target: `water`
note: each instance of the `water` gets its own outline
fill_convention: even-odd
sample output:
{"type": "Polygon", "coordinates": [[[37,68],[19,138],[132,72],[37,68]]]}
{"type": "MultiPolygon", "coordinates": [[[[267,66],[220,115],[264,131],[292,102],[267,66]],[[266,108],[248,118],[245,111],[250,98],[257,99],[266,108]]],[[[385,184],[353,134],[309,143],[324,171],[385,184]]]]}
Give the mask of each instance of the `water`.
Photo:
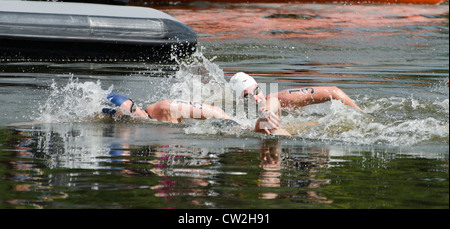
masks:
{"type": "Polygon", "coordinates": [[[448,209],[449,104],[448,77],[448,5],[357,5],[325,4],[219,4],[196,3],[189,5],[156,6],[192,27],[199,34],[199,50],[192,58],[171,64],[125,61],[98,62],[45,60],[28,62],[0,62],[0,175],[0,208],[186,208],[190,209],[231,208],[297,209],[350,208],[356,209],[393,208],[448,209]],[[171,124],[137,120],[113,120],[103,117],[99,112],[104,105],[106,95],[112,91],[128,95],[141,107],[166,98],[189,98],[208,103],[220,100],[230,76],[239,71],[244,71],[254,76],[259,83],[277,83],[279,90],[305,86],[337,86],[350,96],[366,113],[359,112],[335,101],[283,113],[283,126],[292,133],[293,137],[268,137],[249,131],[255,120],[238,114],[235,119],[248,129],[220,128],[208,121],[171,124]],[[211,89],[198,97],[189,93],[195,85],[211,89]]]}

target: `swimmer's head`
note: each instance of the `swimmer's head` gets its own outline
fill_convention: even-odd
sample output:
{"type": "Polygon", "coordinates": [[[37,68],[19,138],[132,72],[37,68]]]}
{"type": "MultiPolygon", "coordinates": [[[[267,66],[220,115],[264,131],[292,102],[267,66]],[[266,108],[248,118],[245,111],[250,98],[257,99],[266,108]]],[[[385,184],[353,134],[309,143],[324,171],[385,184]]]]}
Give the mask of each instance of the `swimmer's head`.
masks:
{"type": "Polygon", "coordinates": [[[237,73],[230,79],[229,83],[231,88],[234,93],[240,97],[243,97],[244,93],[243,92],[248,88],[254,85],[257,85],[257,83],[254,79],[254,78],[245,73],[241,72],[238,73],[237,73]]]}
{"type": "Polygon", "coordinates": [[[259,103],[263,103],[265,102],[265,98],[260,87],[258,85],[254,78],[245,73],[241,72],[240,72],[238,73],[237,73],[231,78],[229,83],[232,90],[239,98],[254,98],[252,99],[259,103]]]}

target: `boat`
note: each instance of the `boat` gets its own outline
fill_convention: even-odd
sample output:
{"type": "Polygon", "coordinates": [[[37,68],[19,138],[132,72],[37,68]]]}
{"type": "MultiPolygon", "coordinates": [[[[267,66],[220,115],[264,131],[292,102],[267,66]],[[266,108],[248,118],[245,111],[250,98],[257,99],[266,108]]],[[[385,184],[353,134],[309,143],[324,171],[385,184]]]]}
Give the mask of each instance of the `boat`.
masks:
{"type": "Polygon", "coordinates": [[[122,60],[157,61],[172,61],[177,58],[181,58],[191,55],[195,50],[197,39],[196,33],[191,28],[169,15],[155,9],[144,7],[116,5],[64,2],[18,1],[0,0],[0,60],[41,60],[46,59],[59,60],[122,60]]]}
{"type": "MultiPolygon", "coordinates": [[[[362,4],[439,4],[444,2],[447,0],[206,0],[206,2],[217,3],[341,3],[362,4]]],[[[144,3],[142,2],[153,4],[164,4],[173,3],[180,4],[186,3],[197,2],[200,0],[140,0],[129,0],[129,3],[133,5],[144,3]]]]}

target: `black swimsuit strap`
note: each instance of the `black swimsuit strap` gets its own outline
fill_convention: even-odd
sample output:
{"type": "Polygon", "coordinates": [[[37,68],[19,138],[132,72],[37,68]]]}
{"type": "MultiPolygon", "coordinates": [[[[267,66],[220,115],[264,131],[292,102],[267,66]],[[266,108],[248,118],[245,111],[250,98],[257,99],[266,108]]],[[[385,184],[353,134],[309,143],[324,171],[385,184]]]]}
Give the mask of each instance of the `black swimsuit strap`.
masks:
{"type": "Polygon", "coordinates": [[[148,112],[145,110],[144,110],[148,116],[149,119],[152,119],[148,112]]]}
{"type": "MultiPolygon", "coordinates": [[[[131,107],[130,108],[130,112],[133,113],[134,113],[134,112],[136,108],[134,108],[135,104],[133,100],[129,99],[132,103],[131,107]]],[[[144,110],[147,115],[149,119],[152,119],[148,112],[145,110],[144,110]]]]}
{"type": "Polygon", "coordinates": [[[130,99],[129,99],[132,103],[131,107],[130,108],[130,113],[132,113],[132,115],[135,111],[136,110],[134,101],[130,99]]]}

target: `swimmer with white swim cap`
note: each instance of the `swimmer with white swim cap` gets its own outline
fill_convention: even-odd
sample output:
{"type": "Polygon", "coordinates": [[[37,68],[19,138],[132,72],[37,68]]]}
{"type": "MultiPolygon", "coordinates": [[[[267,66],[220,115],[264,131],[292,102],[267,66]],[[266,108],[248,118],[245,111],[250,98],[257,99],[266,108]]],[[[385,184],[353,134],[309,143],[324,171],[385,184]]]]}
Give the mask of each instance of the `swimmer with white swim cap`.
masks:
{"type": "Polygon", "coordinates": [[[258,85],[254,78],[243,72],[239,72],[232,77],[229,82],[231,89],[239,98],[244,98],[251,99],[256,102],[264,106],[258,110],[260,116],[257,121],[254,131],[257,132],[264,133],[272,135],[286,135],[291,136],[288,132],[280,127],[280,123],[281,109],[280,103],[274,98],[268,98],[268,101],[264,96],[264,94],[261,89],[258,85]]]}
{"type": "Polygon", "coordinates": [[[231,88],[238,97],[249,99],[261,104],[265,104],[265,107],[259,111],[261,116],[263,117],[258,123],[264,119],[268,120],[270,124],[259,130],[259,132],[271,133],[280,131],[284,132],[284,130],[280,129],[279,118],[281,115],[281,108],[292,108],[303,107],[308,105],[321,103],[333,100],[339,100],[345,104],[361,111],[363,110],[358,107],[354,101],[340,89],[334,86],[328,87],[309,87],[289,89],[270,94],[265,97],[264,93],[258,85],[254,78],[243,72],[239,72],[232,77],[229,82],[231,88]]]}

